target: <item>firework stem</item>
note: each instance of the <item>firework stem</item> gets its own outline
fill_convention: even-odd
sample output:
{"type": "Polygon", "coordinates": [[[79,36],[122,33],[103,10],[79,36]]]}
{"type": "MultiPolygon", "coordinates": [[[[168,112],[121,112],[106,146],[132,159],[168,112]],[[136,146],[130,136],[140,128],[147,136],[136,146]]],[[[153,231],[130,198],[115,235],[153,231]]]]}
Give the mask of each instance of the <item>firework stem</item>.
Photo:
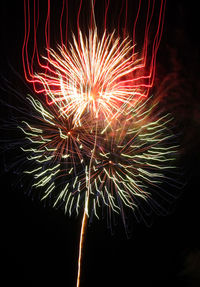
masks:
{"type": "Polygon", "coordinates": [[[86,211],[86,209],[88,202],[89,197],[88,197],[85,202],[85,206],[82,220],[81,226],[81,230],[79,244],[79,250],[78,263],[78,267],[77,282],[76,287],[79,287],[80,285],[80,281],[81,267],[82,257],[83,245],[85,237],[86,229],[87,225],[87,221],[88,217],[86,211]]]}

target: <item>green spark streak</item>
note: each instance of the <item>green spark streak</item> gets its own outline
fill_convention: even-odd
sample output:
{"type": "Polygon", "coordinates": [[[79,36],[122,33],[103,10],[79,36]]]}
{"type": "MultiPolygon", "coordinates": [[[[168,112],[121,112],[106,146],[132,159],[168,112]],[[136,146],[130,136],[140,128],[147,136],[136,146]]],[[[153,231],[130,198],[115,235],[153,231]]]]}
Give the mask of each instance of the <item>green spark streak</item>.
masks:
{"type": "MultiPolygon", "coordinates": [[[[23,172],[32,176],[33,181],[32,186],[43,191],[42,200],[51,198],[54,207],[62,205],[70,217],[74,211],[78,215],[85,202],[89,201],[85,210],[89,217],[92,213],[99,219],[99,208],[104,205],[108,210],[123,216],[125,209],[129,208],[133,210],[137,208],[137,197],[148,203],[151,198],[155,189],[159,192],[163,192],[160,186],[163,181],[167,182],[171,176],[167,174],[175,169],[176,156],[179,145],[173,142],[173,134],[168,127],[172,122],[172,118],[168,113],[156,118],[154,111],[155,106],[148,105],[150,100],[137,102],[131,106],[127,103],[132,99],[132,95],[128,96],[129,100],[122,99],[127,95],[122,93],[120,97],[123,102],[122,108],[114,115],[118,117],[109,122],[107,113],[103,123],[100,121],[96,130],[96,144],[94,135],[96,117],[85,129],[85,121],[78,117],[86,107],[80,107],[74,119],[70,114],[65,115],[62,102],[56,102],[54,107],[44,105],[31,96],[27,96],[36,114],[35,120],[36,124],[31,124],[27,121],[23,121],[19,127],[28,143],[20,148],[27,156],[32,168],[23,172]],[[90,165],[92,155],[94,161],[90,165]]],[[[64,79],[60,76],[60,81],[64,86],[64,79]]],[[[48,95],[53,99],[53,94],[48,95]]],[[[48,89],[48,83],[44,83],[48,89]]],[[[106,109],[112,109],[107,105],[106,109]]]]}

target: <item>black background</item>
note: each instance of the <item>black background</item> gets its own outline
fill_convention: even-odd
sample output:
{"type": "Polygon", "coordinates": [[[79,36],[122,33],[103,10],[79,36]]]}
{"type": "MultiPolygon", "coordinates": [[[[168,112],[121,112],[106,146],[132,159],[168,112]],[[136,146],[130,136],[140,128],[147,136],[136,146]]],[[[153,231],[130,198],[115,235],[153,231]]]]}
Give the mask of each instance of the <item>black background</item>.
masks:
{"type": "MultiPolygon", "coordinates": [[[[165,75],[173,69],[178,71],[182,88],[176,98],[182,108],[177,116],[184,135],[184,165],[186,184],[171,214],[166,217],[155,217],[153,225],[149,228],[144,225],[135,224],[133,229],[131,238],[127,239],[122,227],[115,228],[115,234],[111,235],[106,226],[105,220],[94,220],[93,224],[88,228],[84,250],[82,272],[82,286],[144,286],[200,286],[200,275],[199,196],[200,156],[199,147],[200,119],[199,96],[200,89],[199,74],[199,19],[197,1],[167,1],[164,31],[158,55],[158,73],[165,75]]],[[[78,246],[81,218],[69,218],[60,211],[45,207],[38,201],[33,199],[22,191],[12,186],[13,176],[11,172],[5,173],[2,163],[1,188],[1,237],[2,241],[1,246],[1,270],[5,278],[3,286],[75,286],[77,267],[78,246]]],[[[21,48],[24,34],[23,1],[1,1],[1,74],[16,84],[17,80],[10,69],[10,64],[23,76],[21,60],[21,48]]]]}

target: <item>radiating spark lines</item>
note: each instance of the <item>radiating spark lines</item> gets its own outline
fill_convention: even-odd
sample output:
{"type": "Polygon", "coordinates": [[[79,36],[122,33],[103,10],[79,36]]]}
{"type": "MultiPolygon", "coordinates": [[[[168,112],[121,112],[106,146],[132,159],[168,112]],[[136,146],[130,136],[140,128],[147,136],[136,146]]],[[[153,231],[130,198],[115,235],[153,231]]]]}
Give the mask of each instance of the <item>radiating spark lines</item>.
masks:
{"type": "Polygon", "coordinates": [[[73,115],[69,116],[61,112],[59,107],[63,103],[58,101],[55,105],[48,105],[28,95],[27,101],[32,104],[33,111],[30,123],[23,120],[19,128],[24,135],[27,141],[26,145],[20,149],[27,154],[27,159],[30,163],[30,169],[23,172],[33,177],[32,187],[35,192],[39,189],[42,193],[41,200],[50,199],[53,206],[61,206],[68,215],[83,213],[79,246],[77,287],[81,286],[80,281],[83,241],[84,241],[88,217],[95,216],[100,219],[100,209],[106,209],[109,217],[119,214],[126,226],[125,216],[127,208],[142,215],[143,211],[140,202],[145,202],[155,212],[159,214],[166,214],[165,203],[173,199],[173,195],[166,192],[162,185],[174,185],[175,181],[172,176],[175,164],[178,146],[174,144],[174,135],[169,127],[173,120],[170,114],[163,114],[157,111],[157,104],[151,104],[151,99],[146,100],[142,98],[137,100],[134,106],[126,105],[126,108],[112,124],[102,130],[101,121],[95,117],[92,124],[85,116],[81,126],[76,126],[73,121],[73,115]]]}
{"type": "MultiPolygon", "coordinates": [[[[126,208],[137,209],[137,197],[151,203],[152,193],[155,192],[164,199],[165,193],[159,188],[163,181],[171,181],[165,176],[175,169],[175,162],[178,146],[172,144],[174,135],[168,127],[173,120],[169,114],[157,117],[154,105],[149,105],[149,100],[138,100],[134,106],[127,108],[126,114],[120,114],[119,118],[103,132],[94,124],[89,126],[85,120],[81,127],[74,126],[72,119],[64,114],[59,114],[59,110],[53,105],[44,107],[40,101],[28,96],[34,110],[34,125],[25,121],[19,127],[27,139],[27,146],[22,148],[34,168],[24,172],[32,175],[34,180],[33,187],[38,188],[43,187],[43,198],[52,197],[54,206],[61,204],[70,216],[73,210],[78,214],[85,198],[88,203],[85,211],[88,217],[93,213],[99,218],[98,211],[101,206],[105,206],[114,213],[124,214],[126,208]],[[57,184],[60,188],[55,188],[57,184]]],[[[155,211],[158,203],[153,202],[155,211]]],[[[63,103],[57,102],[58,106],[63,103]]],[[[95,124],[100,123],[97,119],[95,124]]]]}
{"type": "Polygon", "coordinates": [[[44,89],[44,93],[48,98],[50,105],[56,102],[62,102],[61,113],[65,113],[69,116],[73,115],[73,119],[77,125],[81,125],[81,118],[86,112],[101,120],[104,119],[108,122],[123,111],[125,105],[133,105],[135,101],[138,97],[144,96],[134,84],[130,84],[130,81],[124,79],[131,77],[136,70],[140,68],[140,60],[136,58],[134,62],[130,59],[133,58],[129,54],[132,49],[130,42],[126,38],[119,46],[119,39],[114,40],[114,33],[108,36],[104,33],[103,37],[99,40],[97,34],[97,30],[89,32],[89,38],[84,40],[80,31],[80,48],[74,36],[73,41],[69,52],[66,48],[59,48],[60,56],[54,51],[50,50],[51,59],[45,58],[49,64],[49,69],[52,75],[44,74],[38,74],[37,77],[43,83],[44,89]]]}
{"type": "MultiPolygon", "coordinates": [[[[152,31],[153,23],[153,18],[155,15],[155,0],[148,0],[145,28],[143,35],[143,45],[136,50],[136,32],[141,13],[142,0],[138,0],[138,10],[135,17],[131,31],[129,31],[129,35],[133,35],[129,51],[129,56],[130,58],[132,53],[132,60],[129,60],[129,65],[134,65],[135,59],[135,54],[137,50],[137,59],[140,59],[140,65],[137,66],[137,70],[132,76],[130,72],[126,84],[124,80],[124,85],[143,88],[142,94],[148,96],[150,88],[153,86],[155,74],[156,61],[156,57],[163,29],[165,6],[165,0],[161,0],[159,10],[157,22],[154,31],[152,31]],[[150,42],[150,35],[153,35],[153,37],[150,42]]],[[[44,42],[47,50],[46,57],[42,58],[38,50],[38,31],[40,27],[40,11],[39,1],[33,0],[33,20],[31,17],[31,6],[29,0],[24,0],[25,30],[25,35],[22,50],[22,58],[25,76],[26,80],[32,83],[36,93],[43,93],[43,78],[38,78],[33,67],[35,61],[38,65],[38,70],[37,74],[48,74],[50,77],[52,71],[49,67],[49,62],[54,63],[50,53],[51,43],[50,39],[52,18],[51,8],[51,1],[48,0],[48,8],[46,12],[46,18],[44,30],[45,39],[44,42]],[[29,58],[29,43],[32,29],[33,31],[33,44],[34,48],[32,54],[31,61],[29,58]]],[[[68,36],[69,32],[68,29],[69,1],[64,0],[60,12],[60,19],[58,29],[60,33],[60,46],[63,49],[69,45],[68,36]],[[63,15],[66,14],[65,24],[63,21],[63,15]],[[65,41],[63,35],[65,30],[65,41]]],[[[127,32],[128,2],[122,1],[122,7],[121,7],[116,38],[126,45],[127,32]],[[125,19],[123,22],[123,30],[120,34],[120,20],[123,6],[125,6],[125,19]]],[[[81,0],[77,12],[77,29],[78,35],[77,44],[79,49],[82,48],[81,43],[81,30],[85,30],[85,27],[80,28],[80,17],[84,2],[81,0]]],[[[108,13],[111,8],[111,1],[105,1],[104,22],[104,33],[98,35],[99,38],[108,37],[107,24],[108,13]]],[[[96,27],[95,14],[95,6],[97,1],[91,1],[89,17],[90,19],[89,30],[94,31],[96,27]]],[[[88,53],[91,54],[91,48],[88,53]]],[[[57,89],[57,85],[55,85],[55,89],[57,89]]],[[[54,68],[52,73],[55,73],[54,68]]]]}
{"type": "Polygon", "coordinates": [[[122,2],[116,27],[109,27],[108,22],[111,12],[112,0],[98,1],[75,1],[63,0],[57,11],[60,16],[57,28],[52,16],[52,1],[48,0],[43,25],[43,40],[39,43],[47,49],[42,55],[38,44],[41,25],[39,0],[24,0],[25,34],[22,49],[22,61],[26,81],[33,85],[34,95],[28,95],[27,100],[32,110],[29,118],[23,120],[18,126],[27,143],[20,148],[25,153],[29,167],[23,172],[33,177],[32,186],[35,192],[39,190],[42,200],[49,200],[54,207],[62,207],[69,215],[82,213],[82,217],[78,261],[77,287],[80,285],[82,249],[88,217],[100,218],[100,209],[105,210],[110,218],[116,214],[120,214],[126,226],[125,215],[127,211],[143,213],[143,202],[157,213],[165,213],[165,202],[169,202],[173,196],[164,187],[175,184],[173,176],[178,148],[172,128],[173,120],[170,114],[164,113],[149,96],[150,90],[154,84],[157,54],[163,30],[165,7],[166,0],[160,0],[157,9],[155,0],[149,0],[143,5],[142,1],[138,0],[135,18],[131,24],[128,18],[130,1],[126,0],[122,2]],[[103,13],[101,28],[97,25],[95,8],[101,2],[103,13]],[[72,31],[69,31],[70,4],[77,14],[72,31]],[[52,21],[55,25],[56,41],[52,42],[52,21]],[[140,46],[137,45],[137,27],[144,21],[141,26],[139,40],[140,46]],[[145,12],[145,21],[141,15],[142,7],[145,12]],[[82,21],[83,14],[86,14],[86,22],[82,21]],[[33,8],[33,17],[30,15],[33,8]],[[33,47],[29,48],[32,41],[33,47]],[[88,13],[88,2],[90,7],[88,13]],[[83,13],[86,8],[87,13],[83,13]]]}

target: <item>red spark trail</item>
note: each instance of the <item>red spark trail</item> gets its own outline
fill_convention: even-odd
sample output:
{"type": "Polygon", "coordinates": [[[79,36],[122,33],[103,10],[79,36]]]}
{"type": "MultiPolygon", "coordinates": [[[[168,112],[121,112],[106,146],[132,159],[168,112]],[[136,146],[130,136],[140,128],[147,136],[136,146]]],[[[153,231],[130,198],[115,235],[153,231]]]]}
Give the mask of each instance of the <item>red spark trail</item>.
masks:
{"type": "MultiPolygon", "coordinates": [[[[155,76],[156,62],[156,57],[163,29],[164,17],[164,13],[166,1],[162,0],[160,4],[157,28],[150,48],[149,44],[150,38],[150,29],[155,9],[155,0],[148,0],[143,46],[141,50],[142,52],[139,57],[142,59],[141,63],[138,67],[137,72],[129,76],[125,83],[129,84],[134,88],[142,88],[144,92],[144,97],[148,96],[150,88],[153,86],[155,76]]],[[[38,64],[38,72],[48,74],[56,72],[49,68],[49,63],[44,60],[41,63],[41,57],[38,48],[37,30],[42,27],[39,27],[39,1],[33,0],[34,7],[33,16],[33,52],[29,61],[29,43],[31,27],[31,21],[30,0],[24,0],[25,31],[25,35],[22,50],[22,58],[25,76],[27,81],[33,84],[35,92],[40,93],[44,93],[42,79],[38,79],[32,66],[38,64]]],[[[60,44],[62,48],[64,47],[63,30],[63,17],[65,13],[65,24],[65,45],[68,44],[67,36],[68,32],[68,1],[63,0],[60,15],[59,25],[60,33],[60,44]]],[[[47,59],[50,60],[51,56],[49,51],[50,47],[51,21],[51,1],[48,0],[48,5],[44,30],[45,40],[45,44],[47,51],[47,59]]],[[[142,1],[139,0],[137,11],[133,25],[132,37],[133,45],[133,54],[132,61],[136,60],[134,54],[137,46],[135,46],[136,40],[136,31],[141,12],[141,7],[142,1]]],[[[118,24],[117,33],[120,34],[120,19],[124,8],[125,11],[123,37],[124,38],[127,33],[128,1],[123,0],[118,19],[118,24]]],[[[110,0],[105,0],[104,27],[106,31],[108,12],[110,4],[110,0]]],[[[80,0],[77,15],[77,30],[80,31],[80,19],[83,2],[84,1],[80,0]]],[[[90,16],[90,26],[92,27],[93,19],[92,10],[90,16]]],[[[80,48],[80,40],[78,37],[78,43],[80,48]]],[[[56,90],[56,85],[51,87],[56,90]]],[[[93,1],[93,8],[95,5],[95,1],[93,1]]],[[[45,81],[47,79],[43,76],[45,81]]]]}
{"type": "MultiPolygon", "coordinates": [[[[95,188],[99,192],[92,200],[95,216],[100,194],[110,213],[119,209],[114,200],[115,196],[121,200],[120,204],[131,208],[135,205],[134,196],[139,194],[143,198],[148,197],[145,190],[137,186],[134,176],[143,178],[149,183],[154,175],[160,177],[160,173],[151,173],[145,169],[148,165],[140,160],[141,158],[146,160],[153,159],[157,154],[159,162],[163,160],[157,151],[153,150],[154,144],[144,145],[139,141],[139,155],[134,149],[134,143],[140,135],[148,142],[147,134],[152,142],[158,141],[149,130],[142,134],[143,128],[138,128],[140,120],[139,118],[135,130],[130,128],[132,118],[142,117],[145,113],[142,107],[138,108],[141,114],[133,113],[134,107],[138,105],[140,99],[148,96],[154,83],[156,67],[156,60],[163,29],[166,0],[161,0],[156,14],[156,0],[149,0],[145,12],[145,19],[142,25],[140,40],[137,39],[137,30],[143,18],[143,0],[138,0],[135,18],[131,20],[127,17],[132,17],[130,10],[131,3],[127,0],[122,0],[115,33],[108,32],[110,11],[112,6],[112,0],[104,0],[103,16],[101,25],[104,29],[102,35],[96,25],[95,14],[95,5],[99,1],[91,0],[90,5],[90,11],[85,15],[83,0],[79,0],[75,24],[75,31],[69,31],[70,4],[74,1],[63,0],[61,6],[58,10],[59,16],[57,36],[52,34],[52,22],[54,25],[54,12],[51,5],[51,0],[47,0],[47,9],[44,23],[40,22],[40,0],[33,0],[33,9],[29,0],[24,0],[24,18],[25,24],[24,39],[22,47],[22,61],[26,81],[32,84],[35,92],[38,96],[45,96],[48,107],[53,114],[49,113],[42,108],[39,101],[31,100],[33,105],[41,114],[42,121],[51,126],[51,134],[41,138],[37,135],[36,139],[46,141],[44,145],[47,149],[56,143],[56,147],[60,152],[60,158],[72,157],[67,171],[69,175],[76,166],[77,157],[84,168],[84,179],[68,197],[66,205],[73,198],[70,204],[70,212],[74,200],[73,196],[86,188],[84,209],[80,235],[78,264],[77,287],[80,285],[81,262],[83,244],[87,223],[89,198],[95,188]],[[80,140],[84,141],[80,144],[78,136],[74,134],[76,129],[82,128],[84,132],[84,125],[87,130],[80,140]],[[88,27],[82,27],[83,17],[87,17],[88,27]],[[73,128],[68,130],[65,125],[69,120],[73,128]],[[83,159],[90,155],[90,162],[86,164],[83,159]],[[54,36],[59,39],[55,50],[54,36]],[[44,45],[46,51],[42,56],[40,52],[44,45]],[[150,155],[142,154],[149,150],[153,149],[150,155]],[[83,154],[80,147],[85,143],[83,154]],[[43,32],[43,37],[39,36],[39,31],[43,32]],[[53,131],[58,133],[52,138],[53,131]],[[133,135],[125,138],[124,134],[133,135]],[[32,50],[29,44],[33,42],[32,50]],[[96,124],[96,129],[94,132],[94,124],[96,124]],[[137,40],[141,43],[138,47],[137,40]],[[100,142],[96,141],[99,136],[100,142]]],[[[31,133],[22,129],[26,135],[31,135],[33,131],[37,133],[38,128],[32,128],[31,133]]],[[[49,177],[40,180],[36,185],[45,184],[49,177]]],[[[161,125],[153,128],[155,134],[159,134],[161,125]]],[[[42,176],[46,171],[36,174],[36,178],[42,176]]],[[[75,187],[79,176],[76,176],[73,183],[75,187]]],[[[121,213],[124,222],[124,211],[122,207],[121,213]]],[[[155,164],[148,164],[155,169],[155,164]]],[[[47,186],[45,198],[49,191],[47,186]]],[[[49,172],[53,169],[47,169],[49,172]]]]}

